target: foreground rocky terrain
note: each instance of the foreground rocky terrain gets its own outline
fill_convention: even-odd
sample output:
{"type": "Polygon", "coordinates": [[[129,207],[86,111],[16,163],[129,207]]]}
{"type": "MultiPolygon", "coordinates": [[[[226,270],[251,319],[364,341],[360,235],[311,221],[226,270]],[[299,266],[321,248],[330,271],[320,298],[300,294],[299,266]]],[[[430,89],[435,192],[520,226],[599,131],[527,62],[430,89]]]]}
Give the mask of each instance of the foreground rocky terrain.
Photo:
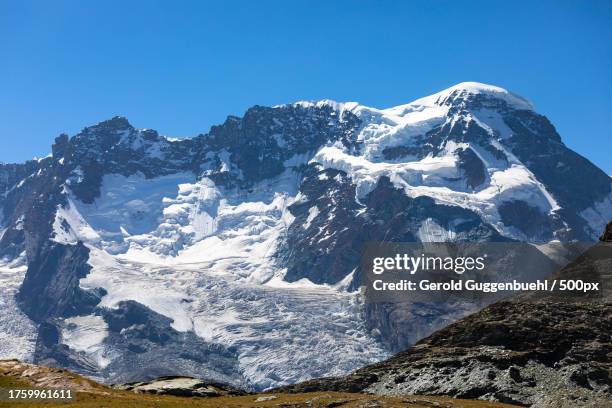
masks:
{"type": "Polygon", "coordinates": [[[500,401],[516,404],[541,407],[612,407],[612,222],[601,237],[601,241],[550,279],[578,279],[600,283],[600,291],[586,294],[555,292],[546,295],[530,293],[491,305],[425,338],[412,347],[383,362],[365,367],[345,377],[320,379],[282,388],[286,392],[336,391],[349,392],[364,392],[381,395],[427,394],[500,401]]]}
{"type": "Polygon", "coordinates": [[[333,407],[360,408],[377,408],[394,407],[417,408],[433,407],[448,408],[502,408],[511,406],[503,404],[492,404],[479,401],[459,400],[450,398],[421,396],[415,397],[384,397],[353,393],[337,393],[333,392],[317,393],[291,394],[276,393],[272,394],[249,394],[219,385],[207,384],[200,380],[187,378],[164,378],[146,383],[121,385],[111,388],[100,385],[67,371],[22,363],[16,360],[0,360],[0,388],[27,389],[31,388],[46,389],[70,389],[77,393],[73,402],[0,402],[0,407],[30,406],[90,408],[130,408],[134,407],[151,408],[184,408],[242,407],[329,408],[333,407]],[[204,388],[209,392],[201,392],[204,388]]]}

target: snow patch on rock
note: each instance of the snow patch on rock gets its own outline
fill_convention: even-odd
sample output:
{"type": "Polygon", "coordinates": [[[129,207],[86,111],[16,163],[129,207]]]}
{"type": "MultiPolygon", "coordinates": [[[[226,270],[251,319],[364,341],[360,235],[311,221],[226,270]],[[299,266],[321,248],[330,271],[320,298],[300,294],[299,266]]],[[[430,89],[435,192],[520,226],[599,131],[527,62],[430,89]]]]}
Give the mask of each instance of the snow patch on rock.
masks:
{"type": "Polygon", "coordinates": [[[108,333],[108,327],[102,316],[92,315],[69,318],[65,320],[61,333],[62,342],[74,350],[83,352],[94,361],[97,363],[98,367],[103,368],[109,364],[110,360],[106,355],[106,349],[103,342],[108,333]]]}
{"type": "Polygon", "coordinates": [[[604,230],[605,226],[610,220],[610,214],[612,214],[612,192],[608,196],[591,207],[584,210],[580,213],[581,217],[586,220],[591,230],[591,234],[589,235],[597,236],[604,230]]]}
{"type": "Polygon", "coordinates": [[[303,227],[306,231],[309,228],[312,222],[317,216],[320,213],[318,208],[316,205],[309,208],[308,212],[308,216],[305,223],[304,222],[303,227]]]}

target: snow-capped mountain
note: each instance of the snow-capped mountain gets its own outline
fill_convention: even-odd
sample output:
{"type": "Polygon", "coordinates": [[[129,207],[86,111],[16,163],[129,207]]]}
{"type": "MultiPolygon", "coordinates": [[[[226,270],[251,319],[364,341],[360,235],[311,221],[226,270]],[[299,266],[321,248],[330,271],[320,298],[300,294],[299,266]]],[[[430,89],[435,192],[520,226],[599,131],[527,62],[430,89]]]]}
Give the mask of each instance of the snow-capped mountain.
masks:
{"type": "Polygon", "coordinates": [[[475,83],[462,83],[439,93],[384,111],[352,103],[321,101],[249,109],[242,118],[228,117],[225,123],[191,139],[171,140],[152,130],[137,130],[120,116],[85,129],[73,137],[58,136],[49,157],[21,164],[0,165],[0,247],[2,284],[0,330],[7,337],[0,347],[0,357],[14,356],[71,368],[113,383],[173,374],[201,376],[259,389],[317,377],[342,374],[368,363],[377,361],[467,312],[459,310],[423,327],[415,314],[396,314],[391,320],[384,310],[365,308],[356,289],[359,283],[361,248],[366,241],[520,241],[593,240],[612,216],[611,177],[565,146],[553,125],[526,100],[498,87],[475,83]]]}

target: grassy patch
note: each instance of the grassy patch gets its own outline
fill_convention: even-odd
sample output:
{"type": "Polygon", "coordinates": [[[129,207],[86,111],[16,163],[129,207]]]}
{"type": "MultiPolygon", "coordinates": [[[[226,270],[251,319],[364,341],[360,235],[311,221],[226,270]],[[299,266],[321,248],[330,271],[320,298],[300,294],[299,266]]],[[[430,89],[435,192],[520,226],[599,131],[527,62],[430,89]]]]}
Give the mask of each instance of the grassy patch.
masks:
{"type": "MultiPolygon", "coordinates": [[[[231,397],[199,398],[187,398],[138,394],[125,391],[107,390],[106,394],[77,393],[75,402],[18,402],[14,403],[0,402],[0,408],[39,407],[101,408],[216,408],[225,407],[229,408],[280,407],[294,408],[307,407],[332,407],[353,408],[367,406],[368,401],[372,406],[383,407],[404,407],[415,408],[426,407],[467,408],[476,408],[511,407],[504,404],[496,404],[482,401],[456,400],[451,398],[418,396],[410,397],[381,397],[362,394],[334,393],[274,394],[277,398],[266,401],[255,402],[257,398],[270,396],[265,394],[231,397]]],[[[3,384],[18,384],[18,382],[12,382],[3,378],[3,384]]]]}
{"type": "Polygon", "coordinates": [[[27,382],[17,378],[10,376],[0,376],[0,388],[18,388],[22,389],[27,388],[31,388],[31,387],[27,382]]]}

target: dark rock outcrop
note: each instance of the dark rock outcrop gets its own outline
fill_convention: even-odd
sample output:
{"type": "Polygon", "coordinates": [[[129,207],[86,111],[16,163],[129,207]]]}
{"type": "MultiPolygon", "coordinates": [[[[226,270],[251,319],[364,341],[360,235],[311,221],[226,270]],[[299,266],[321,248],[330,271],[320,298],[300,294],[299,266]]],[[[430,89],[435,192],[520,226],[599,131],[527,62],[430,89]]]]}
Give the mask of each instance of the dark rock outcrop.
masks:
{"type": "Polygon", "coordinates": [[[515,111],[505,115],[504,120],[513,132],[513,136],[507,143],[513,152],[546,186],[550,186],[550,191],[561,206],[579,211],[606,197],[611,191],[609,176],[586,159],[566,147],[554,127],[547,118],[532,111],[515,111]]]}
{"type": "Polygon", "coordinates": [[[607,224],[605,229],[603,233],[600,237],[599,240],[603,242],[612,242],[612,221],[607,224]]]}
{"type": "Polygon", "coordinates": [[[35,257],[28,267],[28,271],[18,294],[18,300],[22,309],[35,321],[40,322],[52,317],[68,317],[87,314],[91,313],[104,294],[104,290],[96,291],[85,291],[79,287],[79,281],[87,275],[91,268],[87,263],[89,256],[89,250],[81,243],[74,245],[67,245],[48,243],[48,248],[44,248],[44,255],[35,257]]]}
{"type": "Polygon", "coordinates": [[[459,161],[458,165],[464,174],[466,181],[466,183],[470,188],[474,189],[486,181],[486,168],[480,159],[470,147],[466,149],[461,149],[458,153],[459,161]]]}
{"type": "Polygon", "coordinates": [[[502,222],[506,225],[515,227],[525,235],[531,242],[545,241],[551,238],[550,233],[552,226],[551,219],[539,209],[528,204],[527,202],[519,200],[512,200],[504,202],[499,205],[498,210],[502,222]]]}

